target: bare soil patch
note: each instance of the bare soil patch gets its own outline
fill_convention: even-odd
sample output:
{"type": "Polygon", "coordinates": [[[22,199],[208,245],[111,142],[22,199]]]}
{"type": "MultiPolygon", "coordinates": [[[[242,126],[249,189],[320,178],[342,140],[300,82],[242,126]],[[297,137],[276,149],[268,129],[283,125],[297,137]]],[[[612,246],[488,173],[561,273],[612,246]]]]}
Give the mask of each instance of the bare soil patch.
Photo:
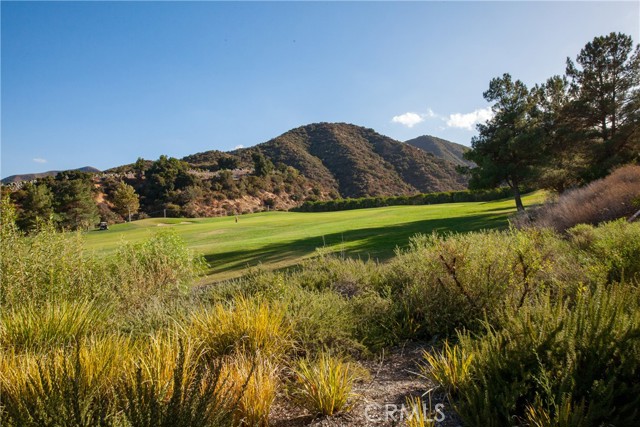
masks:
{"type": "Polygon", "coordinates": [[[428,380],[421,376],[418,364],[422,364],[422,352],[432,347],[425,343],[411,343],[404,346],[390,349],[373,360],[368,360],[361,362],[371,373],[371,378],[357,385],[355,392],[359,397],[350,411],[337,414],[331,417],[313,417],[304,410],[294,406],[283,396],[279,396],[271,415],[271,425],[275,427],[340,427],[344,426],[371,427],[404,426],[406,422],[402,421],[399,412],[401,405],[406,404],[406,399],[411,396],[422,396],[427,403],[431,395],[431,405],[434,409],[437,404],[442,404],[443,420],[435,425],[443,427],[456,427],[462,425],[449,402],[445,400],[444,393],[428,380]],[[398,412],[392,412],[397,408],[398,412]]]}

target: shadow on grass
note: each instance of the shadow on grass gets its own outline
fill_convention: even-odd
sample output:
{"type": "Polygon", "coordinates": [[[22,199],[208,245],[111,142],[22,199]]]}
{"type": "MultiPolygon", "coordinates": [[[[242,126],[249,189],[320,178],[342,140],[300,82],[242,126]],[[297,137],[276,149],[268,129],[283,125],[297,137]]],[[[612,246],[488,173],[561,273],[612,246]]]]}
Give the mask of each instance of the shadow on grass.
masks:
{"type": "Polygon", "coordinates": [[[213,276],[222,273],[241,270],[245,268],[259,264],[274,264],[293,261],[313,253],[319,247],[330,246],[345,256],[350,257],[370,258],[383,261],[393,256],[396,247],[406,247],[411,237],[418,233],[429,234],[434,231],[439,233],[456,232],[467,232],[481,230],[506,228],[507,224],[508,213],[489,212],[481,214],[439,219],[430,219],[389,226],[349,230],[344,232],[271,244],[257,249],[227,252],[222,254],[215,254],[204,256],[211,267],[209,274],[213,276]]]}

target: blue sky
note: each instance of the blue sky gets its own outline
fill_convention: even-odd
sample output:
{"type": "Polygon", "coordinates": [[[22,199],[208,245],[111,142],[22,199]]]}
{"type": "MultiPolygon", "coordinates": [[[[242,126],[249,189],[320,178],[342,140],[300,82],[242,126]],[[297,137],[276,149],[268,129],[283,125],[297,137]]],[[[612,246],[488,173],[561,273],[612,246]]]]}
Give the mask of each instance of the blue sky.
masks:
{"type": "Polygon", "coordinates": [[[135,161],[139,157],[155,160],[161,153],[177,157],[211,149],[228,150],[264,142],[292,128],[314,122],[348,122],[368,127],[403,141],[426,133],[468,145],[477,121],[485,119],[488,105],[481,96],[491,78],[507,72],[531,85],[563,72],[567,56],[574,58],[582,47],[596,36],[619,30],[639,41],[640,2],[632,2],[250,2],[1,2],[1,57],[1,176],[90,165],[102,169],[135,161]]]}

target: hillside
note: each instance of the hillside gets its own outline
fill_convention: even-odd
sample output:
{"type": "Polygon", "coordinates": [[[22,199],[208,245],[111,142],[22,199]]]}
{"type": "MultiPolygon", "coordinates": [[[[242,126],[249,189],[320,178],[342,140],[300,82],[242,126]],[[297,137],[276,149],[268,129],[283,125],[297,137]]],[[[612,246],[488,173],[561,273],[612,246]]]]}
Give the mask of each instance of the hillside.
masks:
{"type": "MultiPolygon", "coordinates": [[[[49,176],[54,176],[63,171],[51,170],[53,171],[49,171],[40,173],[33,173],[14,175],[9,176],[2,179],[1,182],[3,184],[7,184],[20,182],[25,181],[31,181],[37,179],[43,178],[49,176]]],[[[93,173],[102,172],[94,167],[89,166],[85,166],[77,169],[72,170],[83,172],[93,173]]]]}
{"type": "MultiPolygon", "coordinates": [[[[118,222],[124,219],[123,213],[114,211],[116,189],[121,181],[131,186],[139,198],[140,216],[208,217],[232,215],[270,210],[287,210],[298,207],[305,202],[323,201],[340,198],[379,197],[413,195],[419,193],[442,192],[466,189],[466,178],[457,173],[455,164],[420,149],[380,134],[371,129],[344,123],[318,123],[299,127],[261,144],[228,152],[214,150],[193,154],[180,160],[163,156],[154,161],[139,159],[134,163],[115,167],[94,178],[91,191],[97,194],[95,200],[98,205],[100,218],[109,222],[118,222]]],[[[18,207],[29,203],[28,194],[17,186],[12,197],[18,207]]],[[[44,174],[9,177],[14,180],[30,180],[58,173],[52,171],[44,174]]],[[[59,183],[51,181],[46,184],[54,194],[59,183]]],[[[67,203],[59,200],[55,208],[62,212],[67,203]]],[[[97,169],[86,167],[81,171],[96,172],[97,169]]],[[[87,215],[98,215],[87,207],[87,215]]]]}
{"type": "Polygon", "coordinates": [[[212,169],[221,158],[234,158],[240,167],[250,166],[252,153],[260,151],[275,164],[281,163],[296,168],[306,177],[319,185],[327,192],[336,192],[343,197],[383,196],[462,189],[466,188],[466,180],[455,171],[455,165],[432,154],[382,135],[371,129],[344,123],[319,123],[299,127],[257,146],[226,153],[211,151],[190,156],[183,159],[194,166],[212,169]]]}
{"type": "Polygon", "coordinates": [[[474,163],[463,158],[463,154],[471,148],[436,137],[428,135],[424,135],[404,142],[434,155],[439,158],[446,160],[460,166],[470,166],[474,163]]]}

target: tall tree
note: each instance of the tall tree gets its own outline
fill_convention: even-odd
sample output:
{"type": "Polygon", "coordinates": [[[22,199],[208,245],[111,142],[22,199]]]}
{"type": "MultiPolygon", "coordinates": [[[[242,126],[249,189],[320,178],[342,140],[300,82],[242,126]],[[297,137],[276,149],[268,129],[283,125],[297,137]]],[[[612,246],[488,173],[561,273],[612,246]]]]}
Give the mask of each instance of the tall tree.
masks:
{"type": "Polygon", "coordinates": [[[25,195],[21,204],[20,214],[17,223],[20,228],[26,231],[31,231],[35,229],[40,221],[47,221],[52,218],[54,214],[53,205],[53,196],[48,186],[43,184],[39,184],[27,183],[24,187],[25,195]]]}
{"type": "Polygon", "coordinates": [[[121,181],[116,188],[112,196],[112,200],[115,212],[131,221],[131,216],[138,212],[140,205],[138,195],[133,187],[121,181]]]}
{"type": "Polygon", "coordinates": [[[87,229],[99,221],[98,209],[93,196],[93,191],[94,185],[90,175],[82,172],[71,171],[59,173],[55,179],[55,187],[52,189],[55,196],[56,211],[60,213],[61,217],[61,224],[63,227],[75,230],[80,229],[87,229]]]}
{"type": "Polygon", "coordinates": [[[159,209],[168,203],[176,203],[179,190],[194,185],[200,185],[199,180],[194,176],[188,172],[189,166],[186,162],[174,158],[163,155],[146,170],[144,187],[145,203],[150,205],[146,208],[159,209]]]}
{"type": "Polygon", "coordinates": [[[485,123],[476,126],[480,134],[472,139],[472,149],[464,155],[466,159],[476,163],[477,167],[471,169],[470,188],[491,188],[505,183],[513,189],[516,206],[519,211],[524,210],[520,192],[520,187],[529,183],[535,178],[542,150],[542,142],[540,126],[538,125],[539,115],[534,98],[524,83],[519,80],[513,81],[509,74],[505,74],[501,77],[492,79],[488,89],[483,95],[486,100],[494,103],[492,107],[493,117],[485,123]]]}
{"type": "Polygon", "coordinates": [[[575,124],[582,140],[589,145],[592,158],[592,162],[587,179],[597,178],[606,174],[611,166],[629,161],[640,152],[640,45],[634,46],[631,36],[619,33],[611,33],[606,36],[596,37],[582,49],[576,59],[577,64],[567,58],[566,75],[571,80],[570,92],[573,100],[566,112],[575,124]]]}
{"type": "Polygon", "coordinates": [[[543,163],[540,170],[539,185],[544,188],[548,188],[560,193],[569,188],[581,184],[580,174],[589,164],[589,156],[585,149],[586,147],[579,135],[574,132],[575,126],[566,112],[571,102],[568,80],[562,76],[553,76],[544,83],[533,88],[532,93],[538,109],[538,122],[546,151],[543,163]]]}

